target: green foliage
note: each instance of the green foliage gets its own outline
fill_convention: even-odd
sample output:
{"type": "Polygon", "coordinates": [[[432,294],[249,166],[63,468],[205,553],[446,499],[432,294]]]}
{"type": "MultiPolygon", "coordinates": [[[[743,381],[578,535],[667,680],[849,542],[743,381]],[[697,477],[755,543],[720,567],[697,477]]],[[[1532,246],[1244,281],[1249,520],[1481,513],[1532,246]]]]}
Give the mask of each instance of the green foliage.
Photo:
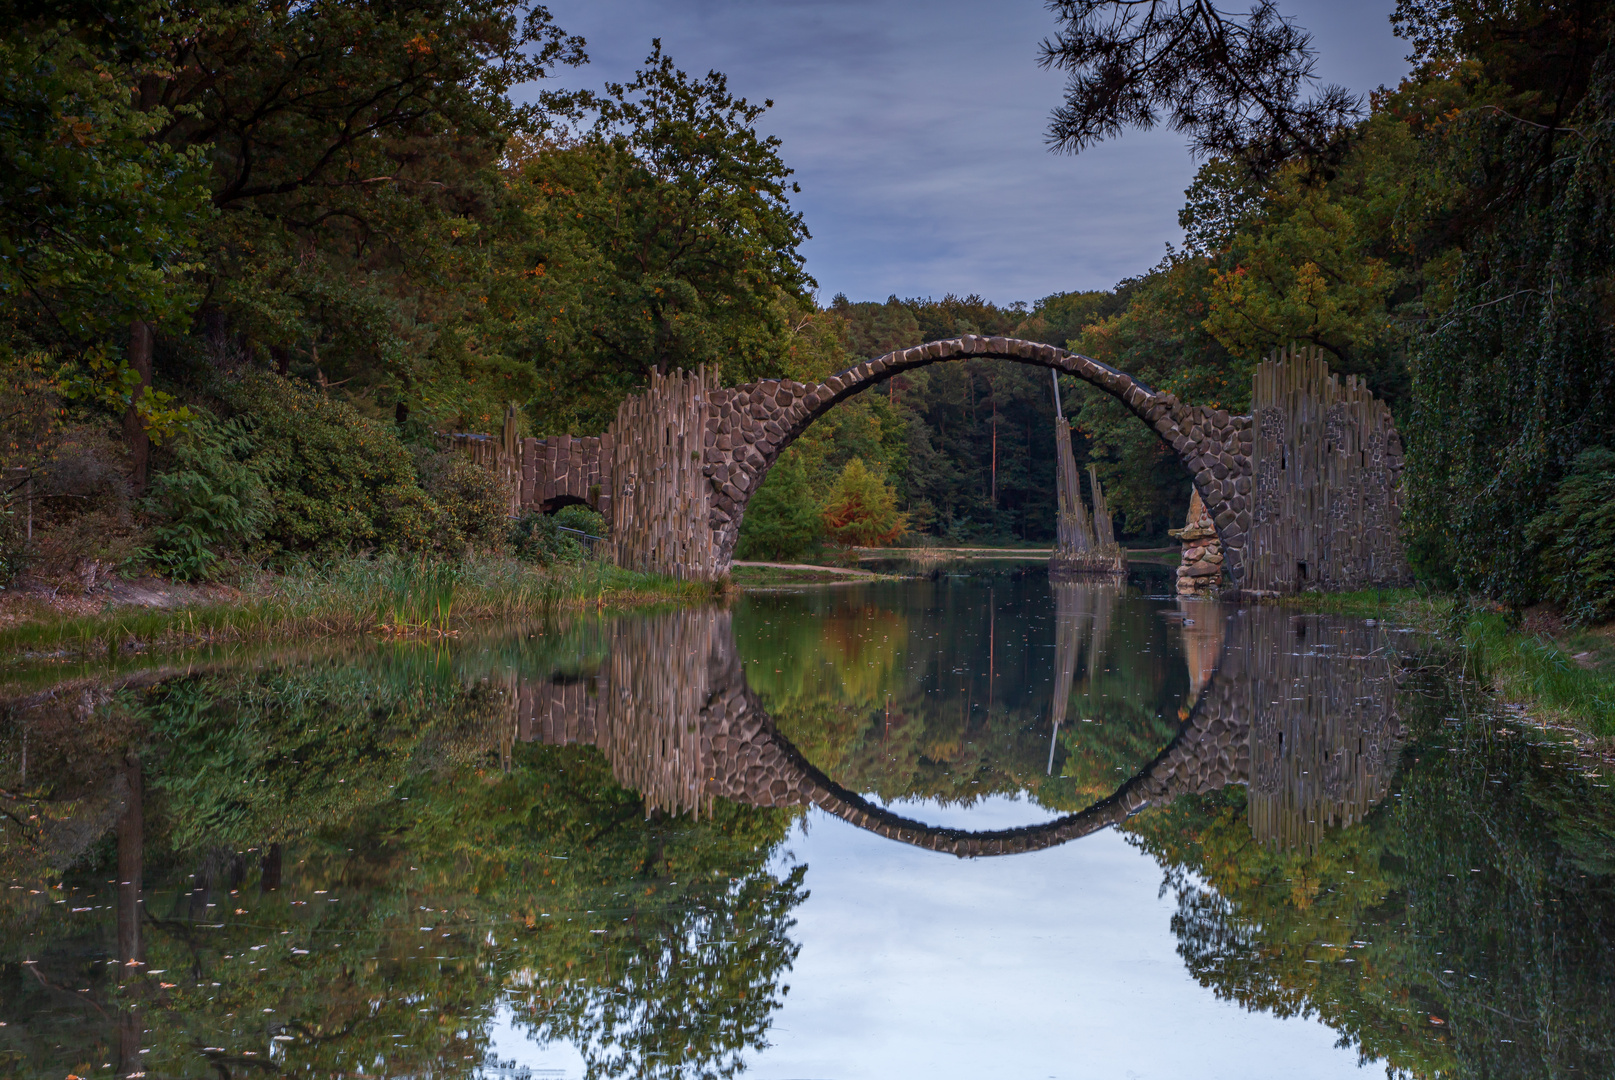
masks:
{"type": "Polygon", "coordinates": [[[9,586],[30,566],[31,554],[23,512],[15,510],[0,511],[0,589],[9,586]]]}
{"type": "MultiPolygon", "coordinates": [[[[1113,792],[1120,778],[1137,773],[1175,737],[1190,688],[1166,625],[1144,605],[1122,602],[1108,612],[1108,645],[1089,638],[1082,651],[1102,650],[1077,663],[1067,713],[1072,723],[1060,731],[1050,770],[1050,659],[1057,642],[1046,578],[1005,574],[968,578],[949,577],[918,596],[911,584],[753,595],[735,613],[736,638],[751,688],[758,693],[779,728],[814,765],[850,790],[877,793],[882,800],[925,798],[966,806],[985,796],[1031,794],[1043,807],[1064,812],[1078,811],[1113,792]],[[994,665],[988,665],[989,641],[995,641],[994,665]],[[918,618],[910,605],[917,602],[928,610],[918,618]],[[938,696],[939,684],[954,688],[938,696]]],[[[1100,590],[1096,598],[1102,605],[1116,598],[1100,590]]]]}
{"type": "Polygon", "coordinates": [[[247,462],[254,448],[244,425],[235,420],[221,422],[203,414],[173,446],[173,464],[155,477],[145,507],[162,518],[152,531],[152,561],[179,580],[211,577],[221,550],[238,549],[258,539],[268,518],[270,499],[262,477],[247,462]]]}
{"type": "MultiPolygon", "coordinates": [[[[11,891],[0,904],[0,999],[9,1030],[38,1038],[7,1041],[7,1075],[46,1077],[76,1065],[89,1046],[103,1061],[127,1007],[162,997],[140,1034],[144,1068],[182,1074],[201,1046],[282,1035],[275,1054],[285,1068],[321,1076],[354,1071],[474,1071],[501,1013],[541,1040],[566,1039],[584,1056],[591,1076],[734,1076],[743,1053],[760,1046],[784,995],[782,980],[796,954],[790,914],[805,898],[802,868],[776,872],[772,865],[792,820],[787,812],[719,804],[693,816],[646,815],[643,797],[616,784],[606,758],[592,747],[509,743],[507,677],[547,683],[560,659],[588,655],[588,641],[555,634],[504,639],[467,650],[401,649],[190,674],[131,692],[76,722],[34,726],[28,780],[39,815],[82,839],[63,894],[107,897],[78,913],[11,891]],[[85,942],[113,932],[119,907],[106,881],[115,843],[95,844],[117,822],[127,751],[138,749],[144,777],[144,833],[116,853],[143,864],[149,916],[138,931],[147,969],[196,973],[185,981],[91,979],[82,998],[95,1008],[64,1023],[41,981],[15,981],[30,941],[85,942]]],[[[0,741],[0,784],[16,790],[20,762],[10,737],[0,741]]],[[[49,983],[84,963],[55,951],[44,967],[49,983]]],[[[18,868],[10,830],[0,840],[13,879],[18,868]]]]}
{"type": "Polygon", "coordinates": [[[609,526],[603,514],[588,506],[574,503],[562,507],[554,514],[558,527],[574,530],[602,540],[606,537],[609,526]]]}
{"type": "Polygon", "coordinates": [[[1454,627],[1465,647],[1468,672],[1496,690],[1505,700],[1531,703],[1534,713],[1549,722],[1563,720],[1573,729],[1600,738],[1615,737],[1615,677],[1608,671],[1585,669],[1574,655],[1575,650],[1545,636],[1520,633],[1503,614],[1485,611],[1460,613],[1454,627]]]}
{"type": "Polygon", "coordinates": [[[509,525],[508,541],[514,554],[524,561],[544,566],[582,562],[588,557],[588,550],[582,538],[561,531],[559,517],[528,510],[509,525]]]}
{"type": "Polygon", "coordinates": [[[231,351],[231,335],[250,357],[319,383],[326,376],[381,403],[419,409],[443,422],[521,398],[530,390],[503,359],[472,343],[464,357],[455,325],[473,315],[481,292],[480,230],[498,197],[493,168],[511,132],[539,130],[572,99],[541,87],[555,66],[583,62],[582,43],[554,27],[547,9],[528,0],[475,0],[447,5],[428,0],[387,3],[204,6],[181,32],[158,23],[141,27],[175,75],[156,85],[158,103],[173,115],[160,134],[170,146],[205,147],[212,174],[212,203],[223,212],[206,236],[209,300],[202,319],[211,352],[231,351]],[[540,85],[524,107],[513,103],[508,91],[519,84],[540,85]]]}
{"type": "Polygon", "coordinates": [[[494,473],[463,454],[451,453],[447,464],[428,486],[428,492],[439,510],[438,526],[443,546],[455,551],[469,545],[480,548],[496,547],[503,542],[507,531],[510,494],[494,473]]]}
{"type": "Polygon", "coordinates": [[[1338,367],[1340,358],[1352,357],[1361,342],[1379,334],[1388,317],[1385,301],[1396,281],[1386,262],[1371,255],[1355,214],[1331,196],[1333,190],[1307,183],[1302,168],[1284,171],[1268,188],[1266,211],[1257,226],[1234,232],[1225,256],[1232,268],[1214,270],[1205,326],[1232,354],[1252,360],[1293,342],[1309,342],[1328,349],[1338,367]]]}
{"type": "MultiPolygon", "coordinates": [[[[1116,313],[1090,325],[1069,344],[1078,351],[1131,374],[1157,390],[1175,393],[1184,402],[1237,411],[1248,406],[1251,364],[1234,357],[1203,325],[1215,268],[1209,259],[1181,254],[1169,257],[1145,276],[1117,287],[1126,299],[1116,313]]],[[[1166,529],[1180,526],[1189,501],[1190,477],[1176,454],[1119,402],[1094,387],[1068,379],[1066,414],[1073,419],[1073,451],[1096,464],[1111,508],[1121,516],[1119,535],[1164,537],[1166,529]]]]}
{"type": "Polygon", "coordinates": [[[271,511],[262,536],[278,551],[330,553],[380,547],[421,548],[430,544],[439,511],[418,484],[411,457],[390,426],[369,419],[345,403],[298,382],[267,374],[250,374],[229,390],[229,399],[252,443],[251,465],[269,487],[271,511]]]}
{"type": "Polygon", "coordinates": [[[817,492],[809,477],[803,453],[793,446],[783,453],[770,470],[764,482],[749,501],[742,522],[736,552],[738,558],[746,560],[799,561],[818,549],[823,533],[823,523],[817,492]]]}
{"type": "Polygon", "coordinates": [[[531,357],[539,370],[541,426],[548,430],[603,430],[622,397],[645,384],[649,372],[718,364],[729,383],[781,372],[793,345],[790,318],[811,285],[796,247],[808,236],[800,216],[789,208],[790,172],[778,155],[779,140],[758,135],[754,126],[766,108],[732,97],[721,73],[694,80],[674,67],[658,43],[631,84],[608,84],[593,130],[574,143],[538,141],[517,148],[507,171],[508,207],[488,295],[488,331],[508,354],[531,357]]]}
{"type": "Polygon", "coordinates": [[[1573,622],[1587,626],[1615,619],[1615,452],[1600,448],[1582,452],[1550,500],[1549,509],[1530,523],[1527,539],[1539,548],[1545,596],[1562,606],[1573,622]]]}
{"type": "Polygon", "coordinates": [[[106,27],[76,25],[67,19],[31,19],[7,4],[5,29],[0,35],[0,159],[7,164],[0,176],[0,303],[6,313],[0,335],[11,345],[52,340],[79,349],[137,317],[183,324],[195,299],[183,276],[192,266],[197,229],[210,221],[206,160],[199,150],[171,146],[159,136],[174,117],[168,110],[142,103],[139,84],[168,74],[162,63],[132,50],[133,64],[95,40],[106,27]]]}
{"type": "Polygon", "coordinates": [[[1311,851],[1279,851],[1253,841],[1242,788],[1178,799],[1171,807],[1134,818],[1126,827],[1132,841],[1162,862],[1179,905],[1171,924],[1193,978],[1224,1000],[1280,1016],[1316,1015],[1366,1058],[1384,1058],[1389,1074],[1421,1077],[1606,1071],[1612,1052],[1602,971],[1586,959],[1615,928],[1615,895],[1611,889],[1610,789],[1530,730],[1502,723],[1478,700],[1454,701],[1454,687],[1424,683],[1398,697],[1409,738],[1390,796],[1357,825],[1327,829],[1311,851]]]}
{"type": "Polygon", "coordinates": [[[1499,191],[1456,263],[1448,293],[1451,301],[1430,333],[1419,341],[1413,357],[1414,404],[1406,430],[1410,446],[1408,522],[1432,564],[1448,568],[1461,586],[1522,607],[1540,598],[1543,577],[1530,530],[1582,451],[1605,442],[1615,422],[1615,348],[1608,308],[1611,275],[1615,272],[1615,52],[1607,51],[1570,130],[1545,133],[1496,110],[1477,110],[1451,124],[1441,150],[1478,191],[1499,191]]]}
{"type": "Polygon", "coordinates": [[[860,458],[853,458],[845,465],[827,498],[822,514],[825,535],[833,542],[845,546],[888,546],[907,531],[907,516],[897,509],[895,492],[883,476],[871,471],[860,458]]]}

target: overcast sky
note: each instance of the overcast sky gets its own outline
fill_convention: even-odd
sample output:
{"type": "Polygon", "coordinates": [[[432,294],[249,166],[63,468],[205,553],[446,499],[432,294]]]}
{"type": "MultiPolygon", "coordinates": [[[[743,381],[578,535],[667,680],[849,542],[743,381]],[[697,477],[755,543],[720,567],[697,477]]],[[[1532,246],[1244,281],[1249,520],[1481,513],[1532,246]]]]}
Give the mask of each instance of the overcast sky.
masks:
{"type": "MultiPolygon", "coordinates": [[[[658,36],[679,67],[694,74],[716,69],[727,73],[734,94],[776,104],[758,123],[762,132],[776,135],[803,191],[792,199],[814,236],[803,249],[824,301],[842,291],[855,300],[976,293],[1003,304],[1065,290],[1103,288],[1149,269],[1180,236],[1176,214],[1196,167],[1179,135],[1168,131],[1132,132],[1075,157],[1050,154],[1044,141],[1049,112],[1059,101],[1064,79],[1035,65],[1038,42],[1056,27],[1042,0],[550,0],[558,25],[587,38],[591,64],[561,81],[586,86],[629,78],[658,36]]],[[[1281,9],[1314,33],[1321,77],[1364,93],[1403,76],[1407,44],[1392,37],[1388,17],[1395,0],[1281,0],[1281,9]]]]}

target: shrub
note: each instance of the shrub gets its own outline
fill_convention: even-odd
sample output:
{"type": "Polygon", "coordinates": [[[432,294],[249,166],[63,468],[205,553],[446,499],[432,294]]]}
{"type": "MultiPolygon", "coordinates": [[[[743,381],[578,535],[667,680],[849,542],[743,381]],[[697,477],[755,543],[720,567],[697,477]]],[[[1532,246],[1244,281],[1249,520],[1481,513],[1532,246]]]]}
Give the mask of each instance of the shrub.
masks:
{"type": "Polygon", "coordinates": [[[1546,597],[1562,606],[1571,623],[1582,625],[1600,623],[1615,618],[1615,450],[1595,449],[1582,452],[1551,498],[1549,509],[1531,521],[1527,536],[1537,550],[1543,588],[1546,597]]]}
{"type": "Polygon", "coordinates": [[[441,542],[445,548],[456,550],[468,545],[480,548],[496,547],[505,539],[508,528],[509,494],[502,482],[489,470],[462,454],[451,453],[447,462],[434,471],[428,489],[441,513],[439,525],[441,542]]]}
{"type": "Polygon", "coordinates": [[[0,588],[8,586],[28,568],[30,552],[26,535],[24,511],[18,510],[0,510],[0,588]]]}
{"type": "Polygon", "coordinates": [[[173,466],[154,477],[146,508],[163,517],[152,533],[152,561],[179,580],[209,577],[222,549],[241,549],[259,538],[270,513],[270,499],[262,478],[248,462],[254,446],[244,426],[237,420],[221,422],[204,413],[193,427],[173,444],[173,466]]]}
{"type": "Polygon", "coordinates": [[[586,560],[588,551],[581,539],[570,534],[562,532],[557,517],[529,511],[523,514],[510,525],[508,540],[515,555],[522,560],[546,566],[562,563],[578,563],[586,560]]]}
{"type": "Polygon", "coordinates": [[[581,504],[572,504],[559,509],[554,516],[557,526],[564,529],[571,529],[596,538],[605,538],[608,526],[603,515],[592,508],[581,504]]]}
{"type": "Polygon", "coordinates": [[[431,545],[438,524],[438,509],[417,481],[410,454],[389,426],[361,415],[352,406],[314,390],[306,384],[267,373],[251,373],[231,390],[228,401],[252,438],[253,452],[250,463],[269,487],[271,509],[263,531],[264,539],[277,549],[296,552],[334,552],[372,547],[418,549],[431,545]]]}
{"type": "Polygon", "coordinates": [[[69,587],[89,589],[139,549],[142,537],[133,515],[134,505],[128,481],[128,463],[124,446],[96,427],[83,426],[64,429],[48,458],[34,472],[34,541],[28,555],[31,571],[69,587]]]}

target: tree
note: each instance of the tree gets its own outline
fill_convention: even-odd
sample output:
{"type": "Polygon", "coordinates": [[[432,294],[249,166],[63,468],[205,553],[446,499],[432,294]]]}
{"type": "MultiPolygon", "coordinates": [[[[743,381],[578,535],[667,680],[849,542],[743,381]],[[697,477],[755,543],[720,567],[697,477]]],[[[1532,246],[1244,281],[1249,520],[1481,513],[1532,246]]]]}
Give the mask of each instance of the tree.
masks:
{"type": "MultiPolygon", "coordinates": [[[[556,28],[547,9],[528,0],[412,0],[384,5],[342,0],[318,5],[225,5],[194,8],[195,31],[164,40],[175,77],[153,87],[154,100],[175,116],[160,134],[174,146],[208,146],[219,225],[211,234],[204,322],[207,347],[215,353],[233,348],[320,383],[329,377],[407,408],[438,405],[445,379],[463,384],[485,373],[428,361],[441,327],[467,312],[479,266],[473,242],[495,196],[491,169],[511,133],[544,129],[554,111],[572,108],[574,97],[544,90],[530,106],[516,106],[507,95],[512,86],[542,80],[558,65],[583,63],[583,42],[556,28]]],[[[487,382],[498,382],[495,357],[487,382]]]]}
{"type": "Polygon", "coordinates": [[[1606,299],[1615,267],[1615,154],[1615,55],[1607,6],[1572,5],[1561,12],[1536,4],[1493,14],[1455,6],[1447,12],[1459,21],[1434,39],[1472,50],[1483,72],[1519,82],[1482,82],[1466,107],[1428,135],[1428,152],[1464,183],[1452,215],[1461,227],[1453,253],[1441,265],[1439,302],[1431,304],[1430,330],[1416,341],[1411,360],[1413,407],[1408,418],[1410,555],[1424,574],[1523,607],[1541,598],[1540,552],[1528,529],[1583,451],[1608,444],[1615,421],[1615,336],[1606,299]],[[1583,63],[1590,72],[1585,87],[1574,74],[1583,63]]]}
{"type": "Polygon", "coordinates": [[[621,397],[643,386],[650,373],[716,363],[729,383],[780,373],[792,349],[792,316],[804,306],[813,283],[796,248],[809,234],[787,197],[797,189],[778,153],[779,139],[760,136],[754,126],[767,108],[731,96],[720,72],[695,80],[676,68],[658,42],[631,84],[607,84],[593,128],[581,138],[540,140],[518,148],[507,169],[508,241],[498,245],[486,319],[504,328],[503,351],[530,358],[540,372],[543,426],[597,431],[608,424],[621,397]]]}
{"type": "Polygon", "coordinates": [[[1054,38],[1042,42],[1040,64],[1070,73],[1064,101],[1054,112],[1048,140],[1057,149],[1078,152],[1129,127],[1152,129],[1166,112],[1171,128],[1187,133],[1196,155],[1237,157],[1257,176],[1265,176],[1297,155],[1328,163],[1346,147],[1361,102],[1341,86],[1324,86],[1315,97],[1301,101],[1302,91],[1314,81],[1315,54],[1309,34],[1281,15],[1272,0],[1258,0],[1244,19],[1225,14],[1210,0],[1051,0],[1062,26],[1054,38]]]}
{"type": "Polygon", "coordinates": [[[853,458],[844,467],[823,511],[826,535],[837,543],[848,546],[883,546],[891,543],[907,530],[907,516],[896,509],[896,494],[882,477],[870,471],[861,458],[853,458]]]}
{"type": "Polygon", "coordinates": [[[802,451],[793,446],[784,452],[769,471],[767,480],[749,501],[743,518],[736,554],[743,559],[763,558],[795,561],[804,557],[817,547],[823,534],[823,524],[816,491],[810,480],[802,451]]]}
{"type": "Polygon", "coordinates": [[[1322,186],[1305,184],[1299,168],[1283,171],[1269,189],[1267,208],[1258,225],[1238,231],[1231,238],[1224,261],[1232,267],[1213,270],[1206,327],[1232,354],[1251,359],[1296,341],[1321,345],[1338,360],[1353,359],[1357,345],[1381,332],[1388,319],[1385,301],[1397,281],[1391,267],[1372,255],[1353,215],[1322,186]]]}

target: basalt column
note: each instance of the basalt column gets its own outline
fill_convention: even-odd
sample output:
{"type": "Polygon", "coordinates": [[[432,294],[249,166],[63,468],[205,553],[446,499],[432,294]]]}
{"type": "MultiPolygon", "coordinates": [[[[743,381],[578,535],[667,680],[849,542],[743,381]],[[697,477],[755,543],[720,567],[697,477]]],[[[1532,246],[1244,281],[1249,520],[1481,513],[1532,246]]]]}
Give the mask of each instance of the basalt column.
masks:
{"type": "Polygon", "coordinates": [[[658,573],[686,580],[714,581],[723,570],[709,523],[711,488],[702,467],[707,424],[709,391],[717,386],[717,372],[704,367],[694,373],[680,371],[666,377],[652,373],[649,390],[624,400],[610,434],[614,445],[613,480],[617,488],[612,505],[611,536],[616,564],[622,568],[658,573]]]}

